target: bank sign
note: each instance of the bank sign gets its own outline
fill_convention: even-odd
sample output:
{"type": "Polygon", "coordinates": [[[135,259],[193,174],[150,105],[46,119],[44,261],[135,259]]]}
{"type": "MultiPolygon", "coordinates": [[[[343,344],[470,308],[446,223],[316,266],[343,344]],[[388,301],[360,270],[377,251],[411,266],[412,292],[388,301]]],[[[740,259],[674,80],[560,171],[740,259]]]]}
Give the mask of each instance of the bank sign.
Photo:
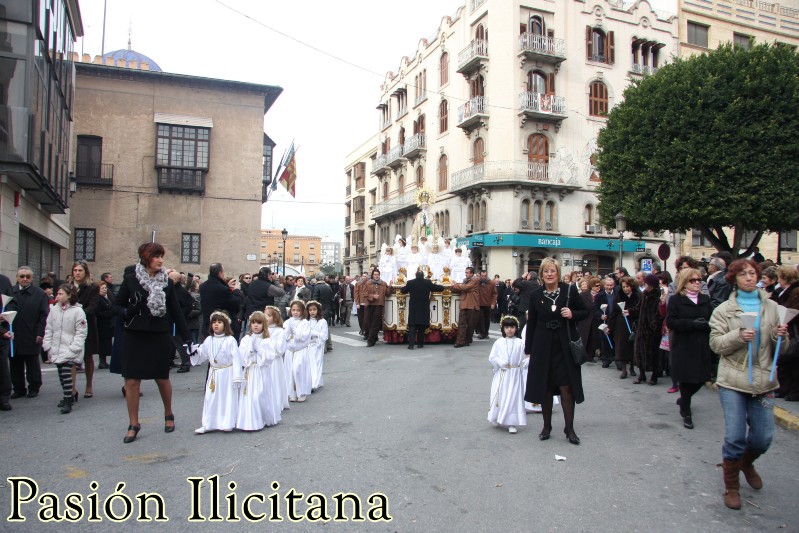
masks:
{"type": "MultiPolygon", "coordinates": [[[[457,247],[466,244],[467,248],[485,247],[549,248],[556,249],[584,250],[614,252],[619,253],[619,239],[566,237],[544,235],[508,233],[510,234],[486,234],[474,235],[457,239],[457,247]]],[[[646,242],[638,240],[625,240],[623,246],[623,252],[641,252],[645,250],[646,242]]]]}

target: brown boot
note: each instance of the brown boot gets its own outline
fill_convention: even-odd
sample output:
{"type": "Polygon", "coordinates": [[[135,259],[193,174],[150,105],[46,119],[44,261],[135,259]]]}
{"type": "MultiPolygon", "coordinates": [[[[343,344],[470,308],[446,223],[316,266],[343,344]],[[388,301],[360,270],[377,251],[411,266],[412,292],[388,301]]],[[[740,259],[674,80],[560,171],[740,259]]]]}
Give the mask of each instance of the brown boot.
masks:
{"type": "Polygon", "coordinates": [[[728,508],[737,510],[741,509],[741,500],[739,492],[740,487],[739,474],[741,467],[741,460],[733,460],[723,459],[723,477],[725,486],[724,503],[728,508]]]}
{"type": "Polygon", "coordinates": [[[747,483],[754,489],[759,490],[763,487],[763,483],[762,479],[754,468],[753,463],[760,455],[750,451],[750,450],[746,448],[741,459],[741,470],[744,474],[747,483]]]}

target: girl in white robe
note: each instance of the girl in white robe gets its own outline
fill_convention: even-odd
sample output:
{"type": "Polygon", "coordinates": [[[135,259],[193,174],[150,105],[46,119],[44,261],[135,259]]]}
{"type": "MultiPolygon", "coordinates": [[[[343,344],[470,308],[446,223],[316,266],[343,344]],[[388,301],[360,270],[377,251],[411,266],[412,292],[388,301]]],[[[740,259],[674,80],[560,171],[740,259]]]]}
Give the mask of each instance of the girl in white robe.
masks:
{"type": "Polygon", "coordinates": [[[390,286],[396,278],[397,270],[397,264],[396,259],[393,255],[393,250],[391,247],[387,247],[385,251],[381,256],[378,265],[380,272],[380,278],[390,286]]]}
{"type": "Polygon", "coordinates": [[[286,369],[290,374],[290,379],[288,391],[289,401],[304,402],[312,390],[311,365],[308,347],[310,343],[310,328],[306,316],[305,304],[301,301],[293,301],[290,310],[291,316],[284,324],[284,329],[287,347],[285,359],[286,369]]]}
{"type": "Polygon", "coordinates": [[[312,393],[324,385],[323,375],[324,357],[324,351],[325,343],[329,335],[327,322],[322,316],[321,303],[312,301],[307,304],[309,326],[311,331],[310,344],[308,348],[311,362],[312,388],[312,393]]]}
{"type": "Polygon", "coordinates": [[[408,271],[408,261],[409,251],[406,246],[406,242],[404,238],[399,238],[396,245],[394,254],[396,259],[396,264],[397,274],[399,274],[399,268],[406,268],[406,281],[410,275],[408,271]]]}
{"type": "Polygon", "coordinates": [[[439,251],[438,245],[433,245],[432,250],[427,259],[427,264],[431,269],[433,280],[441,280],[443,275],[443,268],[449,266],[449,260],[442,254],[439,251]]]}
{"type": "Polygon", "coordinates": [[[267,341],[268,334],[265,330],[266,324],[266,318],[262,312],[256,311],[250,315],[248,322],[251,334],[242,338],[239,347],[240,356],[243,366],[242,384],[240,389],[236,429],[251,431],[256,431],[278,423],[281,418],[280,413],[282,407],[276,407],[271,380],[272,364],[276,356],[274,349],[267,341]]]}
{"type": "Polygon", "coordinates": [[[407,271],[406,280],[411,280],[415,278],[415,274],[422,263],[422,257],[419,251],[418,246],[412,244],[411,251],[407,257],[407,271]]]}
{"type": "Polygon", "coordinates": [[[270,377],[272,381],[271,388],[275,396],[275,403],[281,410],[290,408],[288,392],[290,381],[290,375],[287,371],[284,359],[287,348],[282,318],[279,309],[274,306],[267,306],[265,312],[268,328],[268,334],[267,342],[271,345],[276,355],[274,362],[272,363],[270,377]]]}
{"type": "Polygon", "coordinates": [[[236,427],[238,404],[239,386],[242,379],[242,364],[237,344],[233,335],[228,317],[224,312],[216,311],[210,315],[211,331],[212,335],[206,338],[196,353],[190,356],[191,364],[195,366],[207,361],[210,363],[205,392],[202,416],[202,426],[195,430],[195,433],[200,434],[215,430],[230,431],[236,427]]]}
{"type": "Polygon", "coordinates": [[[524,395],[527,370],[529,363],[529,357],[524,354],[524,341],[515,336],[519,320],[512,316],[507,316],[502,319],[501,324],[503,338],[496,340],[489,356],[489,362],[493,365],[494,371],[490,397],[490,408],[488,414],[488,421],[495,425],[507,426],[510,433],[517,433],[517,426],[527,425],[524,401],[524,395]]]}

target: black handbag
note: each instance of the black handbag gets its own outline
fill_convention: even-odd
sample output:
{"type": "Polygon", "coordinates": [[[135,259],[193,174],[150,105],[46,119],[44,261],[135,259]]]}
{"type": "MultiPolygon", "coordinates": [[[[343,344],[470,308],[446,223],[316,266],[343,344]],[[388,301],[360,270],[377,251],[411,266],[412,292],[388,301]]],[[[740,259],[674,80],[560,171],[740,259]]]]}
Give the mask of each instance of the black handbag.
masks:
{"type": "MultiPolygon", "coordinates": [[[[582,340],[579,336],[573,341],[571,337],[571,328],[568,320],[566,323],[567,334],[569,342],[569,348],[572,357],[576,365],[580,366],[587,362],[588,358],[582,340]]],[[[572,286],[570,285],[567,291],[567,300],[566,307],[569,307],[570,294],[572,286]]]]}

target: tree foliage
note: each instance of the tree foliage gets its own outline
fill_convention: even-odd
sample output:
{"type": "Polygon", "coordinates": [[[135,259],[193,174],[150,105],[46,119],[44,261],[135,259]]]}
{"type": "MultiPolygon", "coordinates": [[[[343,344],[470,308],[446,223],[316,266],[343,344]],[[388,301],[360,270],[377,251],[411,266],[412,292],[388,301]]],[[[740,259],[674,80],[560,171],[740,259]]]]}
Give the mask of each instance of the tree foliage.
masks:
{"type": "Polygon", "coordinates": [[[764,231],[799,229],[799,211],[795,203],[799,195],[799,177],[797,171],[799,150],[799,55],[788,46],[757,44],[747,50],[740,46],[724,45],[707,54],[673,61],[651,76],[633,82],[624,92],[624,100],[610,111],[606,127],[598,135],[597,165],[602,181],[598,189],[600,218],[603,224],[614,227],[613,217],[620,211],[625,215],[629,231],[661,230],[682,231],[699,229],[708,241],[719,250],[728,250],[735,256],[742,246],[750,253],[764,231]],[[758,232],[750,242],[742,243],[741,238],[745,230],[758,232]],[[735,227],[734,238],[730,243],[723,231],[723,227],[735,227]]]}

